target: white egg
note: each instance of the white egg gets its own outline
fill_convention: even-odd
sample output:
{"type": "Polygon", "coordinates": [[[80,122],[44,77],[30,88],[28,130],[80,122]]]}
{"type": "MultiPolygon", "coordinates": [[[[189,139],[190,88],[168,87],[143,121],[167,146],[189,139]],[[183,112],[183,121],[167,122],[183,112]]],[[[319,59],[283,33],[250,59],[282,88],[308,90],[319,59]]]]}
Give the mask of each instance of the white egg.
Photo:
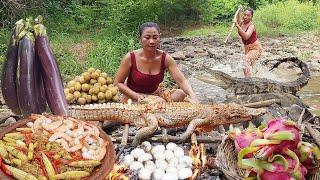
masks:
{"type": "Polygon", "coordinates": [[[176,173],[177,175],[178,171],[175,167],[169,166],[165,169],[166,173],[176,173]]]}
{"type": "Polygon", "coordinates": [[[186,179],[192,176],[192,170],[189,168],[183,168],[179,170],[178,174],[178,178],[181,179],[186,179]]]}
{"type": "Polygon", "coordinates": [[[150,180],[151,179],[152,171],[150,169],[142,168],[139,172],[139,176],[138,174],[139,179],[144,180],[150,180]]]}
{"type": "Polygon", "coordinates": [[[165,173],[163,169],[155,169],[153,172],[153,179],[156,180],[161,180],[163,176],[165,173]]]}
{"type": "Polygon", "coordinates": [[[165,159],[164,151],[157,151],[156,152],[155,151],[153,155],[155,159],[165,159]]]}
{"type": "Polygon", "coordinates": [[[174,150],[177,146],[177,144],[170,142],[166,145],[166,149],[169,150],[174,151],[174,150]]]}
{"type": "Polygon", "coordinates": [[[134,156],[133,156],[130,154],[129,154],[125,156],[124,159],[124,163],[128,168],[130,165],[134,160],[134,156]]]}
{"type": "Polygon", "coordinates": [[[168,161],[174,158],[175,157],[173,152],[170,150],[165,150],[164,152],[164,156],[167,161],[168,161]]]}
{"type": "Polygon", "coordinates": [[[175,158],[170,159],[168,162],[168,166],[171,166],[176,167],[178,165],[179,161],[178,159],[174,157],[175,158]]]}
{"type": "Polygon", "coordinates": [[[153,159],[151,154],[147,153],[143,154],[142,156],[138,157],[138,162],[142,162],[140,163],[151,160],[153,159]]]}
{"type": "Polygon", "coordinates": [[[156,166],[154,162],[152,161],[146,161],[144,167],[153,171],[156,169],[156,166]]]}
{"type": "Polygon", "coordinates": [[[185,163],[180,164],[182,163],[180,163],[175,167],[179,170],[187,167],[185,163]]]}
{"type": "Polygon", "coordinates": [[[174,151],[174,153],[175,157],[179,159],[180,158],[184,156],[184,151],[181,147],[177,147],[174,151]]]}
{"type": "Polygon", "coordinates": [[[141,148],[145,150],[146,152],[150,152],[150,151],[152,147],[150,142],[146,141],[145,141],[141,144],[141,148]]]}
{"type": "Polygon", "coordinates": [[[162,179],[160,180],[178,180],[178,174],[176,173],[165,173],[162,177],[162,179]]]}
{"type": "Polygon", "coordinates": [[[139,162],[135,161],[131,163],[129,169],[135,171],[139,170],[139,169],[143,168],[143,164],[139,162]]]}
{"type": "Polygon", "coordinates": [[[135,159],[136,157],[136,159],[143,155],[144,154],[145,154],[144,150],[140,148],[136,148],[132,150],[130,154],[134,156],[135,159]]]}
{"type": "Polygon", "coordinates": [[[165,170],[168,165],[166,161],[163,159],[157,159],[155,162],[156,167],[161,169],[165,170]]]}
{"type": "Polygon", "coordinates": [[[153,147],[151,151],[152,155],[153,154],[158,151],[164,151],[165,150],[165,146],[163,145],[158,145],[154,147],[153,147]]]}
{"type": "Polygon", "coordinates": [[[184,156],[179,159],[179,163],[186,165],[184,166],[190,168],[192,167],[192,165],[193,161],[191,157],[189,156],[184,156]]]}

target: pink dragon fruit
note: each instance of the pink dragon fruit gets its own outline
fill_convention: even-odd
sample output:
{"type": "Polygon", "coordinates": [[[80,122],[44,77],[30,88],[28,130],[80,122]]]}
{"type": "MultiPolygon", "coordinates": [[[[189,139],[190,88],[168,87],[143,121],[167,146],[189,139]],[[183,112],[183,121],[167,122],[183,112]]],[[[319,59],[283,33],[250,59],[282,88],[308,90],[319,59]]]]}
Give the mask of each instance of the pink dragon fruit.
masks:
{"type": "MultiPolygon", "coordinates": [[[[244,130],[241,131],[239,128],[231,128],[228,133],[230,138],[233,139],[235,144],[236,150],[238,152],[244,148],[249,146],[253,140],[264,137],[260,129],[256,128],[252,123],[250,123],[248,128],[244,130]]],[[[250,156],[249,154],[248,157],[250,156]]],[[[252,155],[251,156],[252,158],[252,155]]]]}
{"type": "Polygon", "coordinates": [[[304,180],[307,173],[307,169],[297,161],[287,156],[277,155],[273,156],[271,157],[273,158],[268,158],[268,161],[264,160],[256,159],[250,158],[252,159],[244,159],[242,160],[243,164],[247,169],[251,168],[249,174],[248,172],[249,177],[258,177],[258,179],[265,180],[290,180],[295,179],[304,180]],[[296,169],[294,168],[299,167],[296,169]],[[254,173],[251,172],[253,171],[254,173]]]}
{"type": "MultiPolygon", "coordinates": [[[[264,137],[265,140],[262,140],[266,143],[258,143],[254,142],[250,145],[252,146],[256,146],[255,143],[259,145],[259,146],[263,146],[255,156],[258,158],[266,158],[270,156],[272,154],[286,154],[286,152],[284,151],[291,150],[295,150],[297,146],[301,139],[299,133],[299,128],[297,127],[295,122],[283,119],[284,118],[281,118],[277,119],[269,120],[267,128],[265,128],[263,133],[264,137]],[[280,140],[280,143],[276,143],[279,142],[280,140]]],[[[258,141],[260,140],[255,140],[258,141]]]]}
{"type": "Polygon", "coordinates": [[[315,145],[310,143],[301,141],[298,145],[298,149],[296,150],[295,151],[298,156],[301,163],[307,168],[310,173],[314,173],[315,172],[319,169],[320,165],[320,152],[319,148],[315,145]]]}

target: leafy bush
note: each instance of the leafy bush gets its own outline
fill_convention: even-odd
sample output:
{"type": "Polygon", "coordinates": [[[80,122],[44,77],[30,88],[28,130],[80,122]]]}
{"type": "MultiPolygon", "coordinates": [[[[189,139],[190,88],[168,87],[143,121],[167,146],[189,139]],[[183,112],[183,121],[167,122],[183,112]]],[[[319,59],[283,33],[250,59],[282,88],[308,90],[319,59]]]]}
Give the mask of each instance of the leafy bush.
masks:
{"type": "Polygon", "coordinates": [[[313,30],[320,26],[319,19],[319,5],[313,6],[311,2],[300,3],[295,0],[289,0],[289,1],[274,3],[276,4],[270,4],[258,10],[255,14],[255,21],[259,30],[264,29],[267,31],[271,30],[271,31],[276,29],[285,32],[294,32],[308,30],[313,30]]]}

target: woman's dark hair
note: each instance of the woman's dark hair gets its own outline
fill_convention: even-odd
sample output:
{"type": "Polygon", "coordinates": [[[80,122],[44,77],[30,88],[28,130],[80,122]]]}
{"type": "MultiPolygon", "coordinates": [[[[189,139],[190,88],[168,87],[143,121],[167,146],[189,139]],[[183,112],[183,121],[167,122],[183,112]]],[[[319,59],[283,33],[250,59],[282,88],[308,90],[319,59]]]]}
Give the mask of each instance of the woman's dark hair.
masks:
{"type": "Polygon", "coordinates": [[[140,38],[142,34],[145,29],[145,28],[152,27],[157,28],[155,29],[159,32],[157,33],[160,33],[160,29],[157,23],[151,22],[145,22],[147,23],[142,23],[144,24],[140,25],[139,30],[139,36],[140,38]]]}
{"type": "Polygon", "coordinates": [[[248,7],[249,8],[245,8],[245,11],[249,11],[253,17],[254,12],[253,9],[248,7]]]}

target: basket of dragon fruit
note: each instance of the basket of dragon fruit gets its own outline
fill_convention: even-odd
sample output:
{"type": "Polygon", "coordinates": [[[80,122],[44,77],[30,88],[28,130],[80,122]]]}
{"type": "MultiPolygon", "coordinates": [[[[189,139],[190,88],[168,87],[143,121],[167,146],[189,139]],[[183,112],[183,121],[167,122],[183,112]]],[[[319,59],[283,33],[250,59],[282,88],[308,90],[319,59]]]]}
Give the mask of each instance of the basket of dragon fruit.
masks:
{"type": "Polygon", "coordinates": [[[295,122],[282,118],[269,120],[268,125],[256,127],[251,123],[248,128],[243,130],[231,127],[227,134],[223,139],[221,144],[218,148],[217,153],[216,163],[219,168],[224,174],[227,179],[238,180],[246,179],[277,180],[287,180],[291,179],[302,180],[306,179],[315,180],[320,180],[320,173],[319,169],[320,165],[320,150],[315,144],[308,142],[302,141],[302,133],[295,122]]]}
{"type": "Polygon", "coordinates": [[[115,160],[115,152],[113,144],[110,137],[101,129],[90,123],[74,119],[74,118],[50,115],[43,115],[34,114],[24,119],[20,120],[16,123],[3,129],[0,133],[0,179],[27,179],[31,180],[36,179],[72,179],[101,180],[109,174],[113,167],[115,160]]]}

